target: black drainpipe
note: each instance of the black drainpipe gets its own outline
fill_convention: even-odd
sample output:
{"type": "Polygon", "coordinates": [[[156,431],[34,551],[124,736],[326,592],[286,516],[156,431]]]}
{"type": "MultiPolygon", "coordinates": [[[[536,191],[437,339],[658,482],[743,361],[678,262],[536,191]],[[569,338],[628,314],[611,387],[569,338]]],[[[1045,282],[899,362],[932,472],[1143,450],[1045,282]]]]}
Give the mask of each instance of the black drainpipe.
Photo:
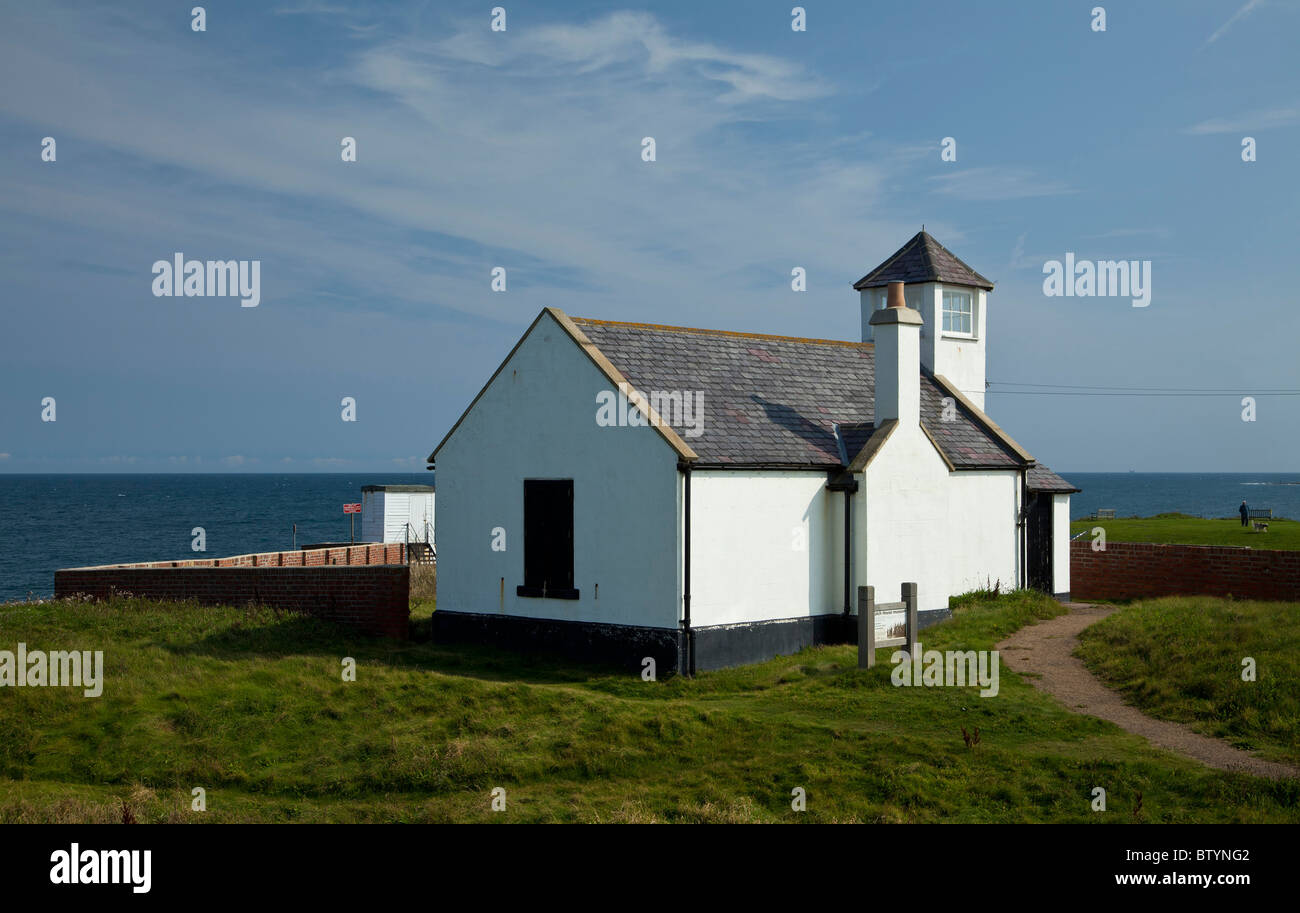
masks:
{"type": "Polygon", "coordinates": [[[1021,502],[1018,526],[1019,530],[1020,562],[1019,574],[1020,580],[1019,585],[1021,589],[1027,588],[1027,552],[1026,548],[1027,544],[1028,493],[1027,484],[1027,468],[1021,468],[1021,502]]]}
{"type": "Polygon", "coordinates": [[[844,573],[843,577],[844,595],[843,613],[846,617],[852,614],[852,589],[851,582],[852,536],[851,514],[852,496],[859,488],[855,479],[847,474],[837,475],[832,472],[827,486],[830,491],[844,491],[844,573]]]}
{"type": "Polygon", "coordinates": [[[691,462],[683,461],[678,464],[684,476],[684,546],[683,635],[684,656],[682,658],[684,675],[693,676],[695,672],[694,640],[691,623],[691,462]]]}
{"type": "Polygon", "coordinates": [[[846,487],[844,494],[844,614],[847,618],[851,613],[851,501],[852,491],[846,487]]]}

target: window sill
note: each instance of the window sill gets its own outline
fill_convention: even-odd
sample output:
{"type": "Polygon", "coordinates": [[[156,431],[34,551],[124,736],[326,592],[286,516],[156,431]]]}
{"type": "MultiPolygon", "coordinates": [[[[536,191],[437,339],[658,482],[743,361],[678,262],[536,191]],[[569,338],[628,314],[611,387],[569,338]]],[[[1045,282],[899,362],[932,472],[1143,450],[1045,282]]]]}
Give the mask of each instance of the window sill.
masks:
{"type": "Polygon", "coordinates": [[[941,337],[973,341],[977,341],[978,337],[974,334],[969,334],[951,331],[941,331],[941,337]]]}
{"type": "Polygon", "coordinates": [[[517,596],[527,598],[541,598],[575,600],[579,599],[579,591],[575,589],[559,589],[553,588],[545,589],[541,587],[519,585],[516,589],[517,596]]]}

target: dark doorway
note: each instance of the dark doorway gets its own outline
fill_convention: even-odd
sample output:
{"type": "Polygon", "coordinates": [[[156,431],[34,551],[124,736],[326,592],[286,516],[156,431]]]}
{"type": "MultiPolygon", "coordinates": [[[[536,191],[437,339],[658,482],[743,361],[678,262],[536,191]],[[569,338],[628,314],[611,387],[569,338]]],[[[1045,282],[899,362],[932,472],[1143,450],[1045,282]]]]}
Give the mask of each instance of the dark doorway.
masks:
{"type": "Polygon", "coordinates": [[[1029,587],[1053,595],[1053,497],[1049,494],[1031,492],[1028,506],[1027,525],[1027,575],[1029,587]]]}
{"type": "Polygon", "coordinates": [[[542,480],[526,479],[524,485],[524,585],[517,587],[518,596],[567,599],[577,599],[579,595],[574,586],[574,531],[573,480],[542,480]]]}

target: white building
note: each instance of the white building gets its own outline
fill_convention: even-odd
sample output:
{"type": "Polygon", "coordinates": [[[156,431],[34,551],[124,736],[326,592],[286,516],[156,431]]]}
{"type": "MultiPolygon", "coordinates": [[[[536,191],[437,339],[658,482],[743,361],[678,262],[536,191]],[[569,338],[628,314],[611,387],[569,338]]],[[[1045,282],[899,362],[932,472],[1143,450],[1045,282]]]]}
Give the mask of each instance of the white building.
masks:
{"type": "Polygon", "coordinates": [[[544,310],[428,459],[437,467],[440,499],[437,640],[475,639],[528,648],[551,646],[639,667],[644,656],[655,656],[659,671],[714,668],[786,654],[809,644],[854,641],[857,585],[873,585],[880,601],[896,601],[903,581],[917,581],[922,625],[946,617],[949,597],[984,585],[1029,586],[1069,597],[1069,484],[1038,463],[983,412],[988,294],[992,286],[923,231],[859,283],[863,342],[833,341],[572,318],[555,308],[544,310]]]}
{"type": "Polygon", "coordinates": [[[396,485],[366,485],[362,487],[361,533],[363,542],[434,544],[435,489],[432,485],[396,485]]]}

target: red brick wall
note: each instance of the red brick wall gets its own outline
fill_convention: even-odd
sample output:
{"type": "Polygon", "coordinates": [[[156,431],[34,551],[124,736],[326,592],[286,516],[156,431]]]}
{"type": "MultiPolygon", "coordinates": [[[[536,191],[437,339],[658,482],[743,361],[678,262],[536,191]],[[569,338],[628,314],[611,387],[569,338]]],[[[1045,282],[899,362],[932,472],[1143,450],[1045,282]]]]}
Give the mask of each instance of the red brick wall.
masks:
{"type": "Polygon", "coordinates": [[[1229,547],[1107,542],[1105,551],[1093,551],[1087,538],[1071,542],[1071,597],[1078,599],[1119,599],[1198,594],[1269,600],[1300,601],[1300,552],[1229,547]]]}
{"type": "Polygon", "coordinates": [[[236,556],[228,558],[145,563],[59,570],[55,572],[55,598],[83,594],[102,600],[116,592],[155,599],[196,601],[205,604],[243,606],[252,603],[297,612],[356,627],[367,633],[402,638],[409,634],[409,568],[402,564],[404,543],[236,556]]]}
{"type": "MultiPolygon", "coordinates": [[[[218,558],[205,558],[99,566],[95,569],[202,567],[222,567],[352,565],[379,565],[406,564],[405,543],[369,543],[360,545],[304,550],[297,550],[249,554],[218,558]]],[[[79,568],[76,570],[87,570],[91,568],[79,568]]]]}

